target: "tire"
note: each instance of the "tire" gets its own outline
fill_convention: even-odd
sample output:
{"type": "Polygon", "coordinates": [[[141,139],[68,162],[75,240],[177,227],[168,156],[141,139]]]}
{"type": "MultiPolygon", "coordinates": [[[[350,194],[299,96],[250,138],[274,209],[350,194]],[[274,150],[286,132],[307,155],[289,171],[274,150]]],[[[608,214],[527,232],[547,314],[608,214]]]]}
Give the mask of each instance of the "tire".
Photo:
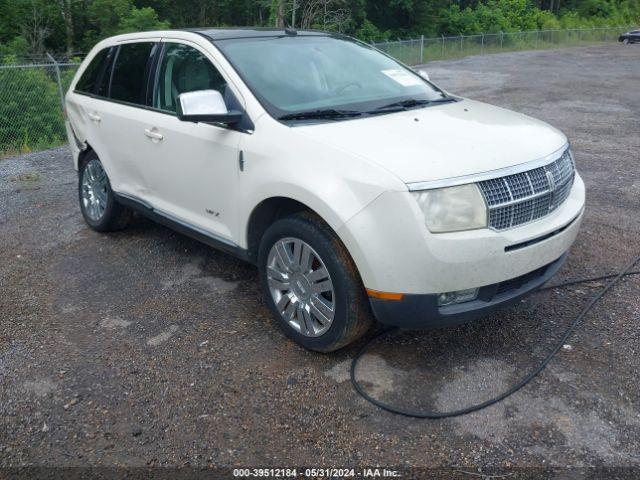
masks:
{"type": "Polygon", "coordinates": [[[309,350],[326,353],[340,349],[364,335],[374,322],[368,299],[355,265],[346,249],[332,229],[315,214],[303,213],[281,219],[269,227],[261,239],[258,255],[259,272],[265,300],[276,322],[288,337],[309,350]],[[284,267],[289,261],[289,268],[284,267]],[[326,320],[332,315],[331,321],[326,320]]]}
{"type": "Polygon", "coordinates": [[[626,38],[624,38],[622,43],[626,45],[630,43],[630,40],[626,38]]]}
{"type": "Polygon", "coordinates": [[[92,151],[87,154],[79,169],[78,182],[78,196],[81,211],[85,221],[92,230],[99,232],[109,232],[123,229],[129,224],[133,212],[128,208],[118,203],[110,185],[108,177],[97,155],[92,151]]]}

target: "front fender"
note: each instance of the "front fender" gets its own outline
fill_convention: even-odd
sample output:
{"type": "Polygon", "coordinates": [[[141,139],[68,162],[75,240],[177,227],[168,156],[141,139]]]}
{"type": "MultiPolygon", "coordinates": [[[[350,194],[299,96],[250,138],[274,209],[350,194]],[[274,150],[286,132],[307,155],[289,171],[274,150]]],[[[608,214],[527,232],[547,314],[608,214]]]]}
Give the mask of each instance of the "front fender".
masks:
{"type": "Polygon", "coordinates": [[[263,201],[275,197],[282,197],[294,200],[314,211],[337,232],[342,225],[386,191],[406,191],[406,185],[387,171],[365,160],[296,133],[294,128],[285,126],[270,118],[257,122],[255,133],[243,139],[240,146],[243,152],[244,170],[239,173],[240,203],[238,210],[240,230],[237,234],[238,245],[247,248],[247,230],[249,219],[254,209],[263,201]]]}

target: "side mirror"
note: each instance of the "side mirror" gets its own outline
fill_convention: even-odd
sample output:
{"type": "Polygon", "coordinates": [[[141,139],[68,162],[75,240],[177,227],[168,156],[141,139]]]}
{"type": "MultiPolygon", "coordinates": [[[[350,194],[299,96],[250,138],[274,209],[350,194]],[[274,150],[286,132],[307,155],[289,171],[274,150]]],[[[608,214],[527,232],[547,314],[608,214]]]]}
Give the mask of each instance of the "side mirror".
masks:
{"type": "Polygon", "coordinates": [[[428,81],[430,81],[430,77],[428,73],[425,69],[421,69],[416,72],[421,76],[421,77],[428,81]]]}
{"type": "Polygon", "coordinates": [[[177,114],[180,121],[233,124],[238,123],[242,117],[242,112],[228,110],[222,94],[216,90],[201,90],[180,94],[178,97],[178,103],[177,114]]]}

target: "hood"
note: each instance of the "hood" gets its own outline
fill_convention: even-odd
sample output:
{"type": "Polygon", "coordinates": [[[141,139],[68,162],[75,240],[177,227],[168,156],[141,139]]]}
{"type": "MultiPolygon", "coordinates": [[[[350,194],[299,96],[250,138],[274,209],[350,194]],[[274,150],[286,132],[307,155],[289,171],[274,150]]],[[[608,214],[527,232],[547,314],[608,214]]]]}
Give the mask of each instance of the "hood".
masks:
{"type": "Polygon", "coordinates": [[[390,171],[406,183],[438,180],[486,172],[540,159],[560,149],[568,142],[561,132],[545,123],[524,115],[482,103],[465,99],[459,102],[360,119],[294,127],[296,132],[328,145],[373,162],[390,171]]]}

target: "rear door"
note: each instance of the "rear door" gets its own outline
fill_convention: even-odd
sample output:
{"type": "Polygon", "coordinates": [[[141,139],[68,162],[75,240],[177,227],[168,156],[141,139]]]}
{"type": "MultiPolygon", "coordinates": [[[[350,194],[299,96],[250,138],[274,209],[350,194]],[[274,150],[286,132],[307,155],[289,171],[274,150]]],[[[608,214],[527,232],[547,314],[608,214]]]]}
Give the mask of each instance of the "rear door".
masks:
{"type": "Polygon", "coordinates": [[[149,75],[153,69],[155,57],[159,49],[159,43],[152,39],[145,40],[120,44],[116,49],[114,60],[105,73],[105,87],[104,97],[94,103],[95,108],[89,111],[90,119],[94,124],[99,137],[105,141],[104,149],[105,153],[104,157],[98,152],[107,170],[113,191],[144,200],[149,196],[143,178],[143,157],[148,139],[144,133],[144,119],[147,106],[149,75]]]}
{"type": "Polygon", "coordinates": [[[100,117],[97,112],[102,108],[101,101],[107,95],[108,87],[108,72],[118,47],[106,47],[95,54],[91,59],[73,88],[65,95],[65,104],[67,120],[66,125],[70,146],[76,161],[81,143],[88,142],[98,154],[105,164],[109,163],[107,148],[108,141],[102,137],[99,122],[100,117]]]}

